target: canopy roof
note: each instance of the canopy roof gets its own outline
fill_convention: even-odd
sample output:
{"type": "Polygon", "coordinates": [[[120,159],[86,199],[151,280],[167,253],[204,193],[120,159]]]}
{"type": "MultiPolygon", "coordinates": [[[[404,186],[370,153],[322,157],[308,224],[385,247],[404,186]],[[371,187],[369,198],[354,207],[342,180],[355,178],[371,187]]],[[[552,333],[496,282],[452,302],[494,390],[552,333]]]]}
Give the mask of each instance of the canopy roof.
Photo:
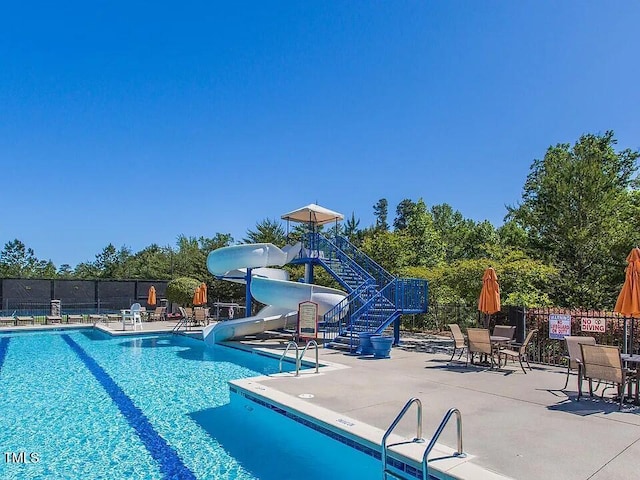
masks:
{"type": "Polygon", "coordinates": [[[329,210],[316,204],[310,204],[306,206],[285,214],[281,216],[281,219],[288,220],[293,222],[310,223],[317,225],[322,225],[324,224],[343,220],[344,216],[340,213],[329,210]]]}

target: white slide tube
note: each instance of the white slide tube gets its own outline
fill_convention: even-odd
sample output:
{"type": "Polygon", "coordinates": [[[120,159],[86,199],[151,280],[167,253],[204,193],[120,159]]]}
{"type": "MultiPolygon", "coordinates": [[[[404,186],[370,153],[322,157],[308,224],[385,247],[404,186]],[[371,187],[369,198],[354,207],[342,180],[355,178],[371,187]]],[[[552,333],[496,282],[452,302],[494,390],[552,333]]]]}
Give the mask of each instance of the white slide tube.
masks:
{"type": "Polygon", "coordinates": [[[271,266],[281,266],[292,260],[300,252],[301,245],[288,246],[281,249],[271,243],[229,246],[212,251],[207,258],[207,267],[213,275],[233,281],[243,282],[247,267],[252,269],[251,293],[254,298],[267,306],[255,316],[222,322],[205,327],[203,334],[205,341],[210,344],[276,329],[296,327],[297,313],[299,302],[312,301],[318,304],[318,314],[322,315],[339,303],[347,295],[342,291],[326,287],[289,281],[287,272],[279,269],[265,268],[271,266]]]}

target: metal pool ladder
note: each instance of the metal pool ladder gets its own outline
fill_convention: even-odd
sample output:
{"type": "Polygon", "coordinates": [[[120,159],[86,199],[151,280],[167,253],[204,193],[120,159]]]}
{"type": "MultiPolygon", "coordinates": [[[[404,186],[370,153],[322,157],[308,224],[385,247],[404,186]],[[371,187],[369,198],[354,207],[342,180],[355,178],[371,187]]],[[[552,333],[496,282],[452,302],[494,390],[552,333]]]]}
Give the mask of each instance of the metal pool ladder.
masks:
{"type": "Polygon", "coordinates": [[[282,364],[283,360],[286,356],[289,351],[289,348],[293,345],[296,351],[295,358],[296,373],[295,376],[299,376],[300,369],[302,360],[309,346],[313,345],[315,348],[315,373],[319,373],[319,358],[318,345],[315,340],[309,340],[300,354],[299,355],[299,350],[297,342],[292,341],[288,342],[285,350],[280,358],[279,365],[279,372],[282,373],[282,364]]]}
{"type": "MultiPolygon", "coordinates": [[[[404,477],[390,470],[387,464],[388,447],[387,440],[389,436],[413,404],[417,404],[416,433],[416,437],[411,441],[415,443],[422,443],[425,441],[422,437],[422,403],[419,398],[412,397],[405,405],[386,431],[382,439],[382,452],[383,480],[386,480],[390,476],[402,480],[404,477]]],[[[435,445],[443,430],[453,414],[455,414],[457,419],[457,452],[453,455],[461,457],[467,456],[463,453],[462,430],[462,419],[460,411],[456,408],[452,408],[446,413],[428,445],[427,446],[423,455],[422,466],[423,480],[428,480],[428,456],[435,445]]]]}

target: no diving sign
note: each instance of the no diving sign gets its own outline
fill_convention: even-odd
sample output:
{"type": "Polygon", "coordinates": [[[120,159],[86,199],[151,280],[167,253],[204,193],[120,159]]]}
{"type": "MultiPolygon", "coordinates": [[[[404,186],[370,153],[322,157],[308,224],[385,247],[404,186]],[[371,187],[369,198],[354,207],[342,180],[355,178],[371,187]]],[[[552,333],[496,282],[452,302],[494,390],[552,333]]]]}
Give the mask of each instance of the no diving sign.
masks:
{"type": "Polygon", "coordinates": [[[604,318],[581,318],[581,330],[585,332],[589,332],[606,333],[606,322],[604,318]]]}

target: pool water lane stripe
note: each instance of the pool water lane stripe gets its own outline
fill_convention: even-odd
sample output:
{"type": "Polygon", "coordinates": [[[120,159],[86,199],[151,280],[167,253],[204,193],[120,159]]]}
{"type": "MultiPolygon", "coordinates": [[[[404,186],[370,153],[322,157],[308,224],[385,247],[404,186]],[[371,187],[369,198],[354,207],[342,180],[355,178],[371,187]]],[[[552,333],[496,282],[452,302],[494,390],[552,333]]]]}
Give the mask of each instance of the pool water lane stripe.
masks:
{"type": "Polygon", "coordinates": [[[8,348],[11,337],[4,337],[0,339],[0,372],[1,370],[4,362],[6,358],[8,348]]]}
{"type": "Polygon", "coordinates": [[[166,479],[195,480],[195,475],[184,464],[172,447],[167,444],[166,440],[157,433],[145,415],[97,362],[78,344],[66,334],[60,335],[81,360],[106,391],[130,425],[136,432],[150,454],[159,465],[161,471],[166,479]]]}

